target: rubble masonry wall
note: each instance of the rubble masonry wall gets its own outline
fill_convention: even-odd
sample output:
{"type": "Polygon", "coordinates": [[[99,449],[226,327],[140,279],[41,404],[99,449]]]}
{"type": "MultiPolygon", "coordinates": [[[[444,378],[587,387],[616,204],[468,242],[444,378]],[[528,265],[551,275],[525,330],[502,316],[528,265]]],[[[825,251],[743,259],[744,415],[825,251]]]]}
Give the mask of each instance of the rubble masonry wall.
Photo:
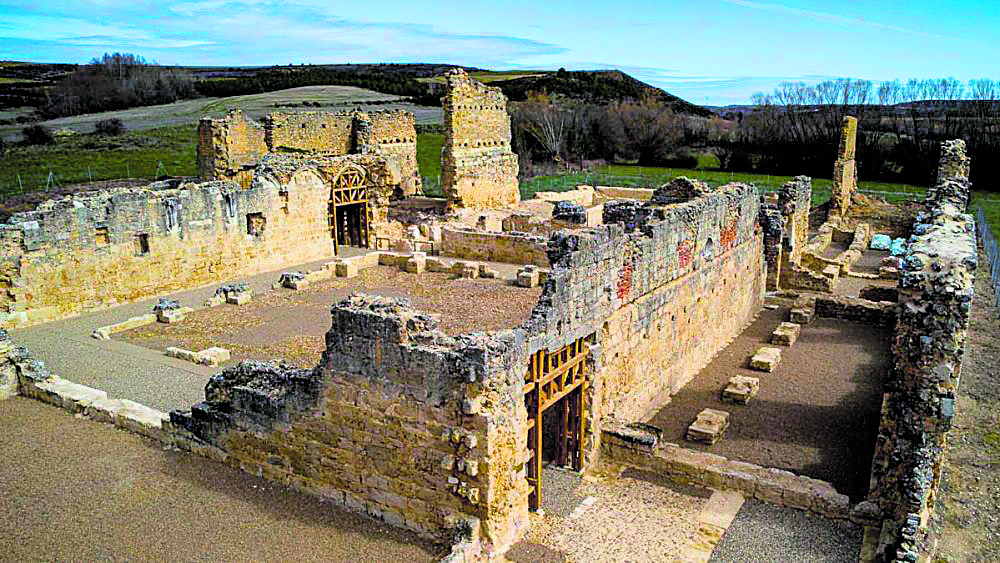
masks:
{"type": "Polygon", "coordinates": [[[851,116],[845,116],[842,124],[838,154],[834,169],[831,199],[829,215],[833,216],[842,217],[848,214],[853,195],[857,188],[856,147],[856,141],[858,126],[858,118],[851,116]]]}
{"type": "MultiPolygon", "coordinates": [[[[959,383],[964,345],[968,330],[977,258],[974,219],[965,212],[971,186],[965,176],[947,176],[940,178],[918,217],[902,265],[899,283],[899,314],[893,347],[894,367],[885,388],[882,416],[872,471],[872,482],[866,512],[872,520],[866,530],[862,560],[889,561],[913,561],[928,552],[927,529],[940,480],[946,438],[956,412],[956,388],[959,383]]],[[[949,141],[943,154],[954,161],[941,163],[943,173],[968,173],[963,141],[949,141]]]]}

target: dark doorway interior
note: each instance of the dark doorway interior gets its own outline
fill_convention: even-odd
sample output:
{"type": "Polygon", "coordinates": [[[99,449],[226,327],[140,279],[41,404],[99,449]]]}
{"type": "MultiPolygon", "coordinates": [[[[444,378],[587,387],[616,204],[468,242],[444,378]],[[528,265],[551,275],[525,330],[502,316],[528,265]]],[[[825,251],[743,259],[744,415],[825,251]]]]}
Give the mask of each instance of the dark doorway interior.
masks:
{"type": "Polygon", "coordinates": [[[366,223],[365,203],[356,203],[337,206],[335,211],[336,225],[336,239],[338,243],[351,246],[364,247],[368,246],[366,223]]]}

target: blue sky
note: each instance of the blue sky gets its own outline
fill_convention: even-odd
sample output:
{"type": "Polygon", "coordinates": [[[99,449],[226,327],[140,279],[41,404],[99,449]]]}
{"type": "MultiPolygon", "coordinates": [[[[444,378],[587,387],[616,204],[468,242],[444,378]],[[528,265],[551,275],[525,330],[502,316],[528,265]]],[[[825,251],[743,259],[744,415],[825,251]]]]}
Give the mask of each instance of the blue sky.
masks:
{"type": "Polygon", "coordinates": [[[686,1],[622,0],[604,3],[585,0],[424,1],[226,0],[150,1],[142,0],[16,1],[0,0],[0,60],[25,60],[49,62],[84,62],[105,52],[132,52],[163,64],[198,65],[253,65],[360,62],[438,62],[502,69],[565,67],[569,69],[617,68],[698,104],[749,103],[753,91],[769,91],[783,80],[815,82],[839,76],[872,80],[951,77],[965,80],[987,77],[1000,80],[1000,0],[867,0],[813,1],[791,0],[712,0],[686,1]]]}

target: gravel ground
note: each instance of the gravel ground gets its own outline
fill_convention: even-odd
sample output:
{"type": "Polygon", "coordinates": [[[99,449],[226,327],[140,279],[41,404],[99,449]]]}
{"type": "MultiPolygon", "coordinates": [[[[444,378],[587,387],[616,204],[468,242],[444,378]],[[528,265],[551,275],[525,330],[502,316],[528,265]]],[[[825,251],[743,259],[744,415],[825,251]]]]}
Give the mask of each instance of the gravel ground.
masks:
{"type": "Polygon", "coordinates": [[[867,494],[881,404],[882,374],[890,367],[889,334],[881,328],[834,319],[818,319],[804,326],[797,342],[789,348],[782,347],[782,361],[771,374],[747,369],[748,360],[755,350],[769,341],[770,334],[787,315],[786,307],[773,310],[764,309],[755,321],[724,349],[648,422],[664,429],[663,440],[684,446],[767,467],[775,467],[830,482],[840,491],[856,501],[867,494]],[[730,426],[722,440],[713,446],[686,441],[684,437],[687,427],[704,407],[730,412],[730,426]],[[739,373],[760,378],[760,394],[746,406],[720,402],[720,393],[729,378],[739,373]]]}
{"type": "Polygon", "coordinates": [[[980,252],[975,299],[971,315],[971,325],[962,366],[962,376],[958,392],[957,416],[948,442],[943,474],[932,529],[938,537],[937,560],[942,561],[1000,562],[1000,389],[997,379],[1000,374],[1000,312],[994,306],[987,280],[989,275],[985,256],[980,252]]]}
{"type": "Polygon", "coordinates": [[[671,561],[695,535],[698,515],[708,496],[705,491],[682,488],[658,477],[627,471],[621,475],[585,480],[574,492],[581,500],[591,495],[597,499],[578,518],[560,517],[547,514],[543,519],[532,515],[532,526],[523,542],[510,550],[505,557],[512,561],[569,561],[578,563],[624,561],[639,563],[671,561]]]}
{"type": "Polygon", "coordinates": [[[57,408],[17,396],[0,403],[0,519],[0,561],[270,561],[417,562],[438,560],[443,552],[414,535],[281,486],[194,456],[166,451],[148,441],[105,424],[79,419],[57,408]]]}
{"type": "Polygon", "coordinates": [[[747,500],[715,550],[710,561],[718,563],[803,563],[823,563],[856,562],[861,548],[862,532],[861,527],[845,521],[828,519],[803,511],[771,505],[752,500],[747,500]]]}
{"type": "Polygon", "coordinates": [[[411,274],[394,267],[379,266],[363,270],[354,278],[334,278],[312,284],[304,290],[296,291],[283,288],[255,296],[249,304],[237,307],[227,305],[197,310],[180,323],[169,325],[158,323],[124,332],[116,337],[129,343],[161,351],[171,346],[198,351],[215,345],[229,349],[233,357],[230,364],[249,359],[258,360],[282,359],[292,364],[307,367],[316,366],[325,347],[324,336],[331,326],[330,306],[354,292],[409,298],[415,308],[440,316],[440,329],[451,335],[474,331],[487,331],[514,328],[527,319],[541,292],[541,288],[523,288],[514,286],[506,279],[450,279],[450,274],[434,273],[411,274]]]}

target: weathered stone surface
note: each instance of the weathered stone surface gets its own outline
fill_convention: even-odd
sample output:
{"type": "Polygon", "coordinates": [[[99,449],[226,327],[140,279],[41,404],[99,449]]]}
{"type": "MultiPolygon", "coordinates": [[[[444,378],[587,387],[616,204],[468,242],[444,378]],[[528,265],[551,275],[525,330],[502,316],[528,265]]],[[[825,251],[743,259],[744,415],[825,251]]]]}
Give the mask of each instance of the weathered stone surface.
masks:
{"type": "Polygon", "coordinates": [[[756,370],[768,372],[772,372],[781,360],[781,349],[773,347],[760,347],[750,360],[750,367],[756,370]]]}
{"type": "Polygon", "coordinates": [[[731,378],[722,392],[721,397],[723,401],[729,401],[741,404],[746,404],[758,394],[759,390],[759,378],[748,376],[738,375],[731,378]]]}
{"type": "Polygon", "coordinates": [[[782,322],[773,332],[771,336],[771,343],[785,346],[789,346],[793,345],[800,335],[801,325],[793,322],[782,322]]]}
{"type": "Polygon", "coordinates": [[[474,209],[502,208],[517,203],[520,199],[517,156],[510,149],[511,133],[506,98],[499,88],[486,86],[468,77],[464,70],[455,68],[446,75],[446,93],[442,99],[445,127],[445,141],[442,153],[442,183],[450,208],[464,207],[474,209]]]}
{"type": "Polygon", "coordinates": [[[729,423],[729,413],[724,411],[706,408],[701,411],[697,416],[695,421],[689,426],[685,436],[687,440],[705,442],[709,444],[714,444],[723,438],[725,431],[728,427],[729,423]]]}
{"type": "Polygon", "coordinates": [[[157,314],[149,314],[133,317],[120,323],[98,328],[91,335],[92,337],[101,340],[108,340],[113,334],[157,322],[157,314]]]}
{"type": "Polygon", "coordinates": [[[806,308],[793,308],[790,312],[790,322],[792,322],[801,325],[809,324],[813,318],[814,310],[806,308]]]}
{"type": "Polygon", "coordinates": [[[516,280],[517,286],[530,288],[538,286],[540,277],[537,267],[529,265],[518,271],[516,280]]]}
{"type": "Polygon", "coordinates": [[[855,157],[856,153],[856,141],[858,126],[858,118],[851,116],[844,116],[840,138],[840,145],[838,151],[838,157],[834,167],[831,203],[829,215],[833,216],[842,217],[848,214],[853,196],[857,188],[857,173],[855,157]]]}
{"type": "Polygon", "coordinates": [[[195,356],[195,362],[201,364],[211,366],[217,366],[230,360],[231,356],[229,350],[219,347],[212,347],[198,352],[195,356]]]}

